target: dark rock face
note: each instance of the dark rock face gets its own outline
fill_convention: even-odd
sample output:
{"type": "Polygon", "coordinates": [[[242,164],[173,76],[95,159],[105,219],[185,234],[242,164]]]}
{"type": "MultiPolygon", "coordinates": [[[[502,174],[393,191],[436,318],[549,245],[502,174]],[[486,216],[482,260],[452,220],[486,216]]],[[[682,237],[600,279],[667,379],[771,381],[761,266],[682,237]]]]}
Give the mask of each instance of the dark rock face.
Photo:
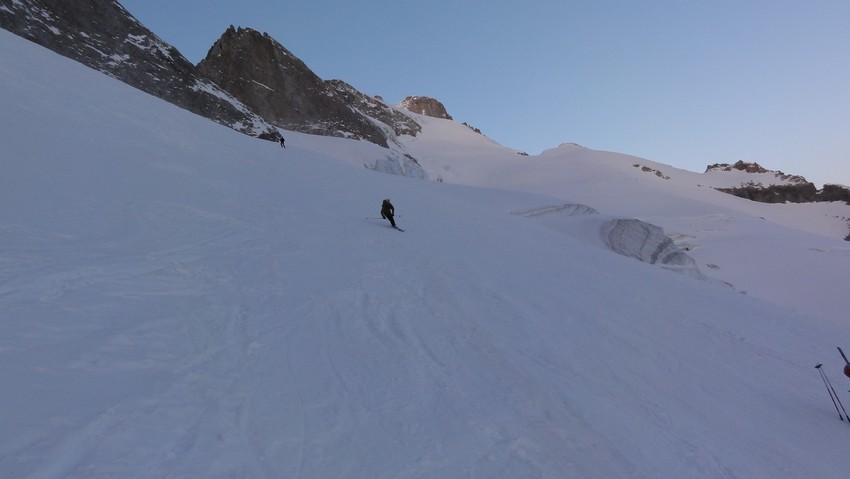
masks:
{"type": "Polygon", "coordinates": [[[720,191],[736,196],[754,201],[766,203],[783,203],[787,202],[796,203],[802,203],[820,201],[816,187],[811,183],[801,183],[803,184],[785,185],[773,185],[766,187],[759,185],[750,185],[734,188],[716,188],[720,191]]]}
{"type": "Polygon", "coordinates": [[[421,126],[408,116],[386,104],[381,97],[369,97],[345,82],[340,80],[329,80],[325,82],[348,104],[367,116],[380,122],[390,127],[396,136],[406,135],[415,136],[421,131],[421,126]]]}
{"type": "Polygon", "coordinates": [[[453,119],[448,113],[442,103],[433,98],[418,96],[411,96],[404,99],[399,106],[409,111],[431,117],[451,120],[453,119]]]}
{"type": "Polygon", "coordinates": [[[247,28],[235,28],[231,26],[213,46],[198,66],[199,71],[268,121],[283,128],[307,133],[367,140],[387,148],[387,142],[383,132],[374,122],[350,106],[338,92],[312,72],[302,61],[269,36],[247,28]]]}
{"type": "Polygon", "coordinates": [[[843,201],[849,205],[850,205],[850,187],[832,184],[825,184],[823,188],[819,193],[820,201],[832,202],[835,201],[843,201]]]}
{"type": "Polygon", "coordinates": [[[788,202],[795,203],[843,201],[850,206],[850,188],[839,185],[826,184],[822,190],[818,191],[813,183],[807,182],[793,185],[773,185],[766,187],[759,185],[746,185],[736,188],[716,188],[720,191],[751,200],[766,203],[783,203],[788,202]]]}
{"type": "Polygon", "coordinates": [[[276,130],[254,113],[199,74],[196,68],[177,51],[143,26],[115,0],[0,0],[0,27],[111,76],[139,89],[195,113],[247,134],[270,139],[277,136],[276,130]]]}

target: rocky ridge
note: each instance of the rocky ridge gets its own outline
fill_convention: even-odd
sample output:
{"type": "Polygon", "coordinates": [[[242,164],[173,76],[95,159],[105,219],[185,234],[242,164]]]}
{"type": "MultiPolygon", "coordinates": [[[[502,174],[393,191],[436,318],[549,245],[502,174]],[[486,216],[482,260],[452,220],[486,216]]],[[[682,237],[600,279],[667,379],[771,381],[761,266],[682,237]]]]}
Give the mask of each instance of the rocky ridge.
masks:
{"type": "Polygon", "coordinates": [[[736,187],[715,189],[723,192],[754,201],[766,203],[798,203],[842,201],[850,205],[850,188],[841,185],[827,184],[819,191],[815,185],[799,175],[789,175],[779,171],[768,170],[757,163],[748,163],[739,161],[732,165],[726,164],[714,164],[707,167],[706,172],[717,171],[731,171],[736,170],[754,174],[771,174],[781,182],[766,186],[759,181],[751,180],[736,187]]]}
{"type": "MultiPolygon", "coordinates": [[[[417,136],[422,127],[403,109],[388,105],[379,97],[369,97],[341,80],[322,80],[299,59],[267,34],[250,29],[230,27],[210,49],[206,58],[196,66],[145,27],[115,0],[0,0],[0,27],[171,103],[251,136],[272,140],[279,138],[279,128],[314,134],[364,140],[389,149],[386,155],[366,167],[408,176],[427,177],[417,162],[395,139],[403,135],[417,136]]],[[[411,96],[420,100],[406,103],[412,108],[443,118],[451,118],[437,100],[411,96]]]]}
{"type": "Polygon", "coordinates": [[[755,162],[750,163],[740,160],[734,164],[722,163],[718,163],[706,166],[706,172],[719,171],[731,171],[735,170],[748,173],[771,174],[778,180],[786,183],[793,184],[808,183],[803,176],[786,174],[781,171],[768,170],[755,162]]]}
{"type": "Polygon", "coordinates": [[[415,136],[421,131],[421,126],[414,120],[400,111],[391,107],[385,103],[381,97],[371,97],[361,92],[342,80],[329,80],[325,82],[347,103],[368,117],[385,125],[392,131],[391,135],[400,136],[404,135],[415,136]]]}
{"type": "Polygon", "coordinates": [[[195,113],[249,135],[270,139],[276,137],[276,130],[259,116],[199,73],[195,67],[172,46],[163,41],[140,23],[115,0],[0,0],[0,27],[115,78],[143,91],[195,113]]]}

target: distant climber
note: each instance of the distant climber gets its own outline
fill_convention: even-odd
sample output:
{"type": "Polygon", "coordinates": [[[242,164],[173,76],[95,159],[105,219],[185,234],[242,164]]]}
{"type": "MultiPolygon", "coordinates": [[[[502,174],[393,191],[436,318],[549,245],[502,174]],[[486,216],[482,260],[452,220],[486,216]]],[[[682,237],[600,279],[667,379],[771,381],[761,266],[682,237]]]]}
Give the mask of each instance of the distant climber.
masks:
{"type": "Polygon", "coordinates": [[[283,136],[281,136],[279,142],[281,147],[284,148],[285,148],[285,140],[283,136]]]}
{"type": "Polygon", "coordinates": [[[381,212],[381,217],[389,220],[393,228],[397,228],[397,227],[394,221],[394,207],[389,199],[384,199],[382,203],[381,212]]]}

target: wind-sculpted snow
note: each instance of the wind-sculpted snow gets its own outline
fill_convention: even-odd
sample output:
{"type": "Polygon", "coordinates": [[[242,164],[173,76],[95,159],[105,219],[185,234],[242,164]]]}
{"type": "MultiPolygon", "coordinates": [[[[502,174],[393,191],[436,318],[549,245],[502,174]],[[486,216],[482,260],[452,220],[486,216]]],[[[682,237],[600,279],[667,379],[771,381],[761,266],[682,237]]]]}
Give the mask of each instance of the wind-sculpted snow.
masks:
{"type": "Polygon", "coordinates": [[[558,205],[555,205],[523,209],[514,211],[513,214],[528,217],[532,217],[553,214],[560,214],[570,216],[576,216],[592,214],[598,214],[598,211],[588,206],[579,204],[562,204],[558,205]]]}
{"type": "Polygon", "coordinates": [[[367,163],[363,166],[375,171],[414,178],[421,179],[427,178],[425,173],[416,160],[399,152],[389,149],[389,153],[383,158],[375,160],[371,163],[367,163]]]}
{"type": "Polygon", "coordinates": [[[608,247],[620,254],[631,257],[650,264],[660,264],[669,269],[699,278],[703,277],[693,259],[678,248],[671,238],[665,235],[663,229],[636,219],[616,219],[605,222],[600,231],[608,247]]]}
{"type": "MultiPolygon", "coordinates": [[[[677,272],[682,272],[699,279],[704,279],[693,259],[684,252],[680,250],[671,238],[664,234],[663,229],[636,219],[602,219],[596,209],[585,205],[568,203],[520,209],[512,212],[512,214],[530,218],[546,216],[580,217],[589,215],[599,219],[586,223],[586,227],[598,228],[604,244],[614,252],[651,264],[657,264],[677,272]]],[[[575,226],[571,226],[572,236],[577,236],[575,226]]],[[[557,229],[563,231],[563,225],[557,229]]]]}

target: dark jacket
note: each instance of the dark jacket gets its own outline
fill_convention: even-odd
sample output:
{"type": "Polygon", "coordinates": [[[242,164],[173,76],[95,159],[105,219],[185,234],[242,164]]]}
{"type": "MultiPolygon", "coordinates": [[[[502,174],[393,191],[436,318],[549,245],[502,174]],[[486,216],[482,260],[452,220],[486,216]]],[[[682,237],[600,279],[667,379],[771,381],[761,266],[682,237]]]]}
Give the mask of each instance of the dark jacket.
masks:
{"type": "Polygon", "coordinates": [[[384,199],[382,205],[381,210],[381,214],[382,218],[392,218],[394,215],[394,207],[388,199],[384,199]]]}

